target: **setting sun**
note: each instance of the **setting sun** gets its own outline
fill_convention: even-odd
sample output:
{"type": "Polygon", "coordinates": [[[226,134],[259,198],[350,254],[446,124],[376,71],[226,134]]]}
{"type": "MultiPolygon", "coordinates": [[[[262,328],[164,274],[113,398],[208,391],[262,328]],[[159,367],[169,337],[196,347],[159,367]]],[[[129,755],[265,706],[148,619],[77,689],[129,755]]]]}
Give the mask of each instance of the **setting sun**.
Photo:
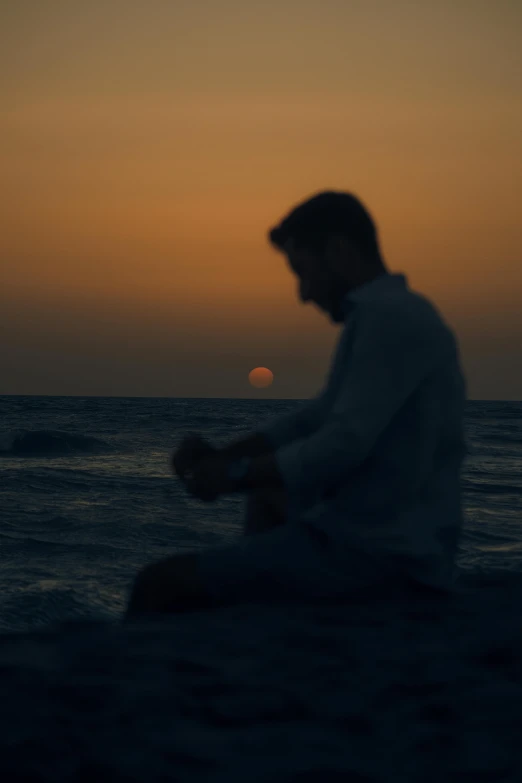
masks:
{"type": "Polygon", "coordinates": [[[248,378],[251,385],[257,388],[265,388],[271,385],[273,381],[274,377],[272,372],[268,368],[262,367],[258,367],[250,371],[248,378]]]}

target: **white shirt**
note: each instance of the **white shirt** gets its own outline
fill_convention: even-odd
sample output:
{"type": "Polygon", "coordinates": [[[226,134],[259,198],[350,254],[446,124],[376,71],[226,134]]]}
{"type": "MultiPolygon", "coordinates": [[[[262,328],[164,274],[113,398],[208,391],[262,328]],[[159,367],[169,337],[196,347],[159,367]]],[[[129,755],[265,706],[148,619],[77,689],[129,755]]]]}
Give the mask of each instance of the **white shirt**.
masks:
{"type": "Polygon", "coordinates": [[[404,275],[386,274],[353,291],[346,299],[345,322],[332,362],[330,373],[323,391],[305,406],[271,423],[262,430],[276,449],[276,459],[289,495],[292,516],[326,533],[333,551],[341,558],[343,547],[357,547],[385,557],[414,579],[442,589],[450,588],[455,576],[454,564],[462,523],[460,472],[466,451],[463,424],[466,390],[455,337],[429,300],[408,288],[404,275]]]}

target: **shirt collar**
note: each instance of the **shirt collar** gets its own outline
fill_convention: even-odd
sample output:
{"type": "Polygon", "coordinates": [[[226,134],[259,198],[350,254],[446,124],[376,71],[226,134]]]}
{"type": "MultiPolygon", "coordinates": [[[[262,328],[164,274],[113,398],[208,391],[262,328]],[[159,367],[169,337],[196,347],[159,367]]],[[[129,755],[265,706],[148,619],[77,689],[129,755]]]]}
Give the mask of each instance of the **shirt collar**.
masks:
{"type": "Polygon", "coordinates": [[[372,300],[393,291],[407,288],[407,280],[404,274],[392,274],[387,272],[377,278],[349,292],[345,297],[344,304],[345,314],[348,314],[353,308],[356,303],[372,300]]]}

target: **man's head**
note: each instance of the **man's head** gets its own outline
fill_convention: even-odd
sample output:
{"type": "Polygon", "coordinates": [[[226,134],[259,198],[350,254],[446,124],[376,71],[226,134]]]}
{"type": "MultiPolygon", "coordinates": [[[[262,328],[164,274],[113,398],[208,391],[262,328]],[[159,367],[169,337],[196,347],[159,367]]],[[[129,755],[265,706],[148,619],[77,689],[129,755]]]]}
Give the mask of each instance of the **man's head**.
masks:
{"type": "Polygon", "coordinates": [[[311,301],[328,314],[335,323],[343,320],[343,300],[348,292],[387,272],[380,254],[376,229],[372,219],[362,203],[354,196],[345,192],[324,191],[297,206],[278,226],[269,231],[269,241],[286,255],[290,266],[299,279],[299,296],[302,302],[311,301]]]}

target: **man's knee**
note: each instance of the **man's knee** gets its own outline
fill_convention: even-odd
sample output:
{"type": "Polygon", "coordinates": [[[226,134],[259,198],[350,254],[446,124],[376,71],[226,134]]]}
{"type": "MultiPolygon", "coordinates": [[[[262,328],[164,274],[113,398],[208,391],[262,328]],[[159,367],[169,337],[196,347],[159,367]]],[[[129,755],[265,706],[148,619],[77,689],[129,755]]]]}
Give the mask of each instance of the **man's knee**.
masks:
{"type": "Polygon", "coordinates": [[[207,607],[211,602],[199,576],[198,563],[198,556],[195,552],[187,555],[178,555],[147,565],[139,572],[134,581],[126,614],[126,619],[136,615],[148,613],[168,613],[194,610],[207,607]]]}

